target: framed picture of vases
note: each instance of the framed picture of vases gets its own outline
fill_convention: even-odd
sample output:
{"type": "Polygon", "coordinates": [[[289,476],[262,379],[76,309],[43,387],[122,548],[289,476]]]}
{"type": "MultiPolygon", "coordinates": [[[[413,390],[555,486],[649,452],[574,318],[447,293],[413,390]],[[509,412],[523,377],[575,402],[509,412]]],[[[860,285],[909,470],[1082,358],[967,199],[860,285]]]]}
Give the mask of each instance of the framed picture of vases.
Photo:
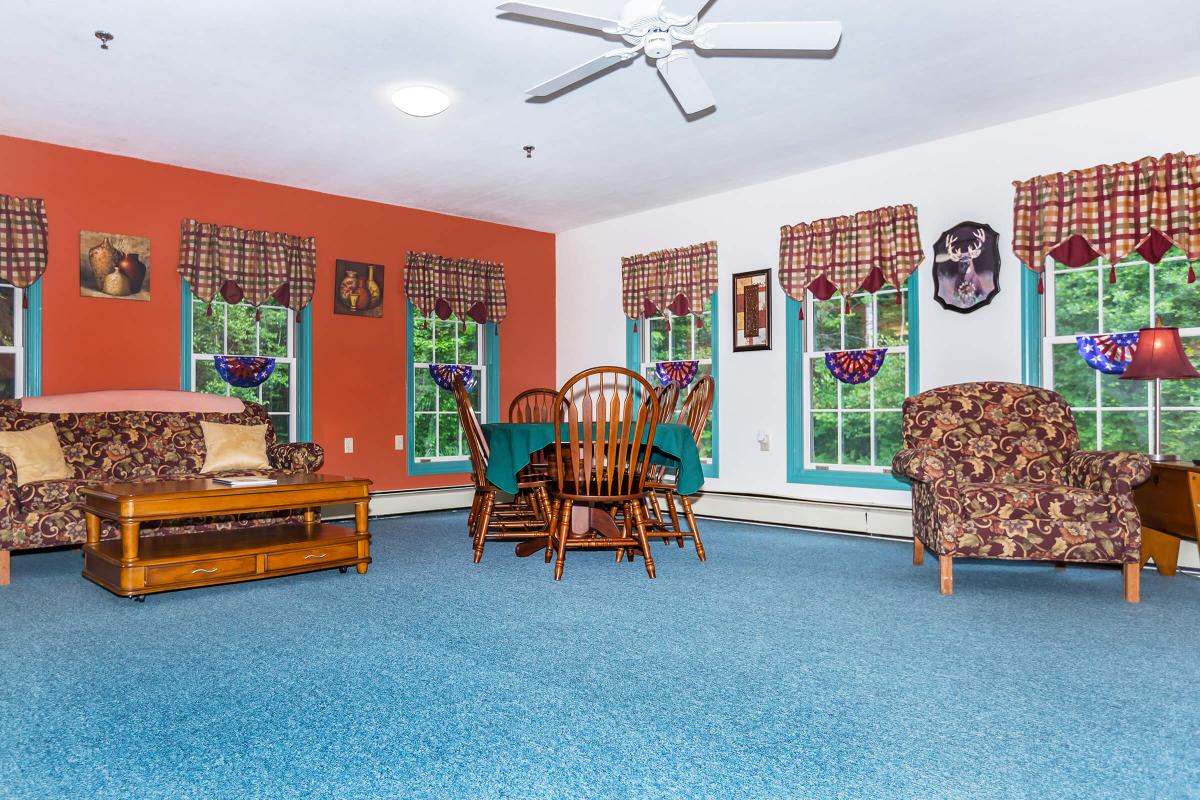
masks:
{"type": "Polygon", "coordinates": [[[733,352],[771,350],[771,316],[770,269],[733,274],[733,352]]]}
{"type": "Polygon", "coordinates": [[[383,316],[384,288],[385,284],[384,267],[383,265],[337,259],[335,275],[334,313],[354,316],[379,318],[383,316]]]}
{"type": "Polygon", "coordinates": [[[80,235],[80,295],[86,297],[148,301],[150,297],[151,260],[150,239],[141,236],[90,231],[82,231],[80,235]]]}

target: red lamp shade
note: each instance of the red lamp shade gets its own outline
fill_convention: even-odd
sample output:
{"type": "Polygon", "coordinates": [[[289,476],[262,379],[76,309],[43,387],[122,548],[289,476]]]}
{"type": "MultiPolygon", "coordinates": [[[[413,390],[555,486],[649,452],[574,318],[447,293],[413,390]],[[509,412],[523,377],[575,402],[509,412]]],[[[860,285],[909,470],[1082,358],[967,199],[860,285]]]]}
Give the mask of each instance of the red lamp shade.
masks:
{"type": "Polygon", "coordinates": [[[1183,347],[1178,328],[1172,327],[1158,327],[1140,329],[1137,348],[1132,359],[1121,376],[1121,380],[1143,380],[1200,378],[1200,374],[1190,362],[1183,347]]]}

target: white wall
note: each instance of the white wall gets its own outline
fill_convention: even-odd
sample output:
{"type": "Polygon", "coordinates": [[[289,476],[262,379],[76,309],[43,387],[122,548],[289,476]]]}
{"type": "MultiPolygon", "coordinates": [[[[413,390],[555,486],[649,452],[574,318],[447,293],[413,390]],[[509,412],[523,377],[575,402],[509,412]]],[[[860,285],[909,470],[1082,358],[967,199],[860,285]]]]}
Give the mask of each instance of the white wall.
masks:
{"type": "MultiPolygon", "coordinates": [[[[829,501],[908,506],[908,493],[789,484],[786,480],[784,296],[776,281],[773,291],[773,351],[735,354],[731,352],[730,276],[736,272],[767,267],[778,269],[779,226],[899,203],[916,205],[927,257],[939,232],[967,219],[991,224],[1001,235],[1001,291],[989,306],[966,316],[943,310],[933,302],[929,257],[920,269],[920,381],[923,388],[976,379],[1021,380],[1019,266],[1011,251],[1013,182],[1036,175],[1200,147],[1200,106],[1188,100],[1200,96],[1200,77],[1056,112],[566,231],[557,237],[557,370],[560,381],[583,368],[603,363],[624,364],[624,323],[620,293],[620,258],[626,255],[709,240],[718,241],[720,282],[720,478],[705,483],[708,489],[829,501]],[[771,451],[761,452],[755,435],[760,428],[771,433],[771,451]]],[[[702,133],[703,120],[689,126],[688,135],[702,133]]],[[[690,164],[679,169],[705,169],[705,164],[690,164]]]]}

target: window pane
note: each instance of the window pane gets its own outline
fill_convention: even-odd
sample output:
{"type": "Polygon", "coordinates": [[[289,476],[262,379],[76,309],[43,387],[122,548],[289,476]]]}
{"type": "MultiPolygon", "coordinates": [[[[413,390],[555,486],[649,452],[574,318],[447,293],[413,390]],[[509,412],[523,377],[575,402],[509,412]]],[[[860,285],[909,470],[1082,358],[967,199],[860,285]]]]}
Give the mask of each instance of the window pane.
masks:
{"type": "Polygon", "coordinates": [[[1099,331],[1097,282],[1100,276],[1096,270],[1081,270],[1083,271],[1062,273],[1055,276],[1055,335],[1092,334],[1099,331]]]}
{"type": "Polygon", "coordinates": [[[228,387],[218,374],[211,358],[202,358],[196,362],[196,377],[194,387],[195,391],[203,392],[222,396],[226,395],[228,387]]]}
{"type": "Polygon", "coordinates": [[[1143,262],[1135,265],[1117,266],[1117,284],[1109,284],[1107,274],[1108,270],[1104,270],[1105,276],[1102,285],[1104,308],[1104,332],[1116,332],[1137,330],[1150,324],[1149,288],[1150,278],[1149,269],[1143,262]]]}
{"type": "MultiPolygon", "coordinates": [[[[1187,284],[1187,277],[1189,266],[1186,262],[1169,262],[1163,261],[1156,267],[1155,288],[1156,300],[1155,317],[1160,318],[1164,326],[1185,327],[1200,326],[1200,311],[1197,307],[1196,296],[1196,286],[1187,284]]],[[[1200,262],[1197,262],[1195,269],[1200,274],[1200,262]]]]}
{"type": "Polygon", "coordinates": [[[5,399],[14,399],[16,392],[16,367],[17,365],[15,353],[0,353],[0,398],[5,399]]]}
{"type": "Polygon", "coordinates": [[[1096,450],[1100,448],[1097,436],[1097,428],[1096,411],[1076,411],[1074,414],[1080,439],[1080,448],[1084,450],[1096,450]]]}
{"type": "Polygon", "coordinates": [[[1053,345],[1054,390],[1061,394],[1072,407],[1095,406],[1097,402],[1095,380],[1096,371],[1086,364],[1078,354],[1076,344],[1071,343],[1053,345]]]}
{"type": "Polygon", "coordinates": [[[274,371],[262,389],[263,404],[272,412],[290,412],[290,373],[291,365],[287,363],[277,363],[274,371]]]}
{"type": "Polygon", "coordinates": [[[459,355],[457,363],[468,364],[481,364],[478,339],[479,341],[480,326],[472,319],[459,327],[458,343],[459,355]]]}
{"type": "Polygon", "coordinates": [[[431,411],[435,409],[439,390],[425,366],[415,366],[414,371],[414,410],[419,411],[431,411]]]}
{"type": "Polygon", "coordinates": [[[868,330],[868,318],[867,307],[870,301],[870,295],[857,295],[850,299],[850,313],[845,315],[845,343],[843,349],[847,350],[862,349],[869,347],[868,330]]]}
{"type": "Polygon", "coordinates": [[[886,356],[883,364],[879,372],[873,380],[875,391],[875,402],[876,408],[892,408],[899,409],[907,395],[905,370],[906,360],[906,352],[889,352],[886,356]]]}
{"type": "Polygon", "coordinates": [[[649,330],[649,357],[652,362],[670,361],[670,351],[665,318],[653,318],[644,321],[644,327],[649,330]]]}
{"type": "MultiPolygon", "coordinates": [[[[1200,407],[1200,380],[1168,380],[1163,382],[1163,402],[1165,406],[1181,406],[1200,407]]],[[[1185,352],[1194,366],[1200,366],[1200,337],[1183,337],[1185,352]]],[[[1193,320],[1192,325],[1200,324],[1200,308],[1191,313],[1198,319],[1193,320]]],[[[1195,412],[1199,417],[1200,412],[1195,412]]]]}
{"type": "Polygon", "coordinates": [[[249,388],[245,387],[239,387],[229,386],[228,391],[229,395],[247,402],[256,403],[260,402],[258,387],[249,388]]]}
{"type": "Polygon", "coordinates": [[[194,353],[201,353],[220,354],[225,352],[223,342],[224,304],[214,304],[212,316],[207,316],[208,305],[193,298],[192,307],[193,332],[192,349],[194,353]]]}
{"type": "Polygon", "coordinates": [[[279,415],[270,415],[271,423],[275,431],[277,441],[283,443],[290,442],[290,415],[283,414],[279,415]]]}
{"type": "Polygon", "coordinates": [[[836,464],[838,460],[838,413],[813,413],[812,440],[813,462],[821,464],[836,464]]]}
{"type": "Polygon", "coordinates": [[[1100,373],[1101,391],[1101,404],[1106,407],[1130,407],[1145,408],[1149,406],[1150,401],[1148,393],[1149,382],[1143,381],[1125,381],[1114,375],[1107,375],[1100,373]]]}
{"type": "Polygon", "coordinates": [[[1165,411],[1163,415],[1163,452],[1177,455],[1186,460],[1200,459],[1200,412],[1188,411],[1165,411]]]}
{"type": "Polygon", "coordinates": [[[228,336],[226,353],[240,355],[257,355],[255,337],[256,328],[255,315],[255,309],[243,303],[225,307],[228,320],[228,336]]]}
{"type": "Polygon", "coordinates": [[[812,391],[812,408],[817,409],[838,409],[837,391],[838,382],[829,371],[824,362],[823,358],[810,359],[811,367],[812,391]]]}
{"type": "Polygon", "coordinates": [[[905,324],[907,309],[907,303],[897,304],[895,300],[896,293],[878,295],[878,346],[882,347],[897,346],[907,345],[907,332],[905,324]]]}
{"type": "Polygon", "coordinates": [[[442,321],[435,318],[431,326],[437,330],[434,337],[434,350],[435,362],[441,364],[458,363],[456,356],[455,325],[453,320],[442,321]]]}
{"type": "Polygon", "coordinates": [[[841,330],[840,326],[841,306],[841,298],[835,297],[825,301],[814,301],[812,314],[814,335],[813,352],[835,351],[843,349],[841,345],[841,330]]]}
{"type": "Polygon", "coordinates": [[[1126,450],[1136,452],[1149,452],[1148,412],[1139,412],[1116,411],[1102,413],[1102,435],[1101,450],[1126,450]]]}
{"type": "Polygon", "coordinates": [[[842,409],[870,409],[871,381],[855,385],[849,384],[842,384],[842,409]]]}
{"type": "Polygon", "coordinates": [[[875,419],[876,433],[876,454],[875,465],[890,468],[892,457],[902,448],[902,416],[900,412],[884,412],[877,414],[875,419]]]}
{"type": "Polygon", "coordinates": [[[710,359],[712,355],[712,302],[710,297],[705,306],[705,312],[703,316],[703,327],[695,329],[695,359],[710,359]]]}
{"type": "Polygon", "coordinates": [[[458,441],[459,425],[456,413],[440,413],[439,417],[438,452],[439,456],[454,456],[459,455],[459,446],[458,441]]]}
{"type": "Polygon", "coordinates": [[[453,390],[446,390],[439,387],[436,394],[436,403],[439,410],[444,412],[449,411],[457,413],[457,404],[453,390]]]}
{"type": "Polygon", "coordinates": [[[15,326],[16,290],[10,286],[0,286],[0,346],[15,346],[15,326]]]}
{"type": "Polygon", "coordinates": [[[672,360],[691,360],[691,333],[694,328],[694,316],[672,317],[671,322],[672,346],[672,360]]]}
{"type": "Polygon", "coordinates": [[[849,465],[856,465],[869,466],[871,462],[870,449],[871,445],[870,424],[870,414],[862,413],[848,413],[843,415],[843,463],[849,465]]]}
{"type": "Polygon", "coordinates": [[[413,359],[415,363],[434,363],[432,339],[432,325],[427,326],[427,318],[414,310],[412,328],[410,332],[412,337],[413,359]]]}
{"type": "Polygon", "coordinates": [[[281,307],[263,307],[262,309],[262,318],[260,324],[260,355],[275,357],[288,357],[288,310],[281,307]]]}
{"type": "Polygon", "coordinates": [[[431,458],[437,455],[436,451],[435,414],[414,414],[414,432],[413,453],[415,458],[431,458]]]}

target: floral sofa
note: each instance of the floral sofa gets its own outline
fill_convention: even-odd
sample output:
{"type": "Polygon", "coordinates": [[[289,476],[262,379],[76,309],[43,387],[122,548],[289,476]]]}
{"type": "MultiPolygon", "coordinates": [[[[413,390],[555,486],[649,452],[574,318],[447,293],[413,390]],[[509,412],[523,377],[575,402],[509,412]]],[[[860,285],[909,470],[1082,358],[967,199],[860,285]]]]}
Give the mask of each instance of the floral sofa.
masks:
{"type": "MultiPolygon", "coordinates": [[[[31,483],[18,487],[13,461],[0,453],[0,556],[7,566],[9,551],[81,543],[86,539],[81,489],[103,483],[165,480],[200,476],[206,453],[200,420],[232,424],[256,425],[271,422],[264,407],[246,402],[240,412],[225,413],[174,411],[115,411],[88,413],[34,413],[23,411],[20,400],[0,400],[0,430],[26,430],[52,421],[72,478],[31,483]]],[[[273,427],[267,424],[268,456],[272,469],[260,473],[296,473],[318,471],[324,460],[323,448],[311,443],[276,444],[273,427]]],[[[144,523],[143,535],[165,534],[204,529],[228,529],[287,519],[287,512],[144,523]]],[[[114,524],[106,522],[102,527],[102,538],[115,538],[119,532],[114,524]]],[[[254,471],[237,470],[238,475],[254,471]]]]}
{"type": "Polygon", "coordinates": [[[942,594],[952,593],[952,558],[966,557],[1122,564],[1125,571],[1126,600],[1138,601],[1138,567],[1141,535],[1139,518],[1131,491],[1150,477],[1150,463],[1147,455],[1124,452],[1081,451],[1072,412],[1063,398],[1052,391],[1012,383],[984,382],[940,387],[906,399],[903,409],[904,448],[893,458],[893,473],[912,479],[915,564],[922,563],[925,546],[939,556],[942,594]]]}

